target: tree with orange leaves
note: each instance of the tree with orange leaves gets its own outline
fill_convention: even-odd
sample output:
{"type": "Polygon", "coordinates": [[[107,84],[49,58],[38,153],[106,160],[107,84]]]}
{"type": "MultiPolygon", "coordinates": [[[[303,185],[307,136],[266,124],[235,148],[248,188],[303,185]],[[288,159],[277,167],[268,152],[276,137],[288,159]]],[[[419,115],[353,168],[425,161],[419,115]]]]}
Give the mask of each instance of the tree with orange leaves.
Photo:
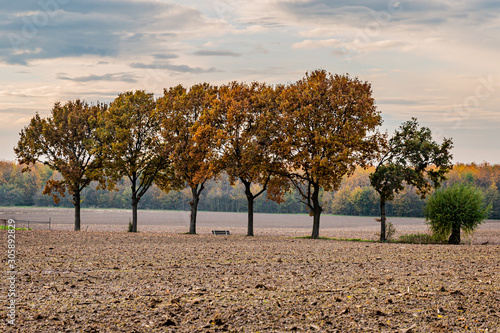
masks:
{"type": "Polygon", "coordinates": [[[90,105],[81,100],[70,101],[63,105],[59,103],[55,104],[49,117],[41,118],[37,113],[31,120],[30,124],[21,131],[19,140],[15,150],[19,163],[28,165],[24,171],[29,171],[29,166],[38,162],[42,163],[59,172],[62,176],[63,180],[48,179],[43,194],[52,194],[55,202],[59,202],[61,196],[65,195],[66,191],[73,196],[73,203],[75,207],[75,223],[74,230],[79,232],[81,223],[80,214],[81,194],[82,190],[95,180],[103,182],[103,178],[99,156],[102,154],[101,145],[97,134],[99,126],[98,118],[107,107],[103,104],[90,105]]]}
{"type": "Polygon", "coordinates": [[[275,90],[269,85],[255,82],[251,84],[232,82],[219,88],[219,96],[217,106],[212,113],[215,117],[211,127],[213,131],[208,135],[215,136],[219,153],[221,166],[229,176],[229,180],[233,184],[239,179],[244,186],[248,213],[247,236],[254,236],[254,200],[268,189],[268,197],[278,201],[282,200],[282,195],[287,186],[285,177],[280,177],[277,171],[280,167],[272,152],[272,142],[278,136],[279,130],[275,121],[278,109],[275,96],[275,90]],[[252,192],[252,184],[261,185],[256,191],[252,192]]]}
{"type": "MultiPolygon", "coordinates": [[[[164,90],[164,96],[157,101],[157,109],[162,122],[161,134],[164,140],[170,144],[172,149],[168,157],[171,160],[175,179],[182,185],[187,184],[191,190],[192,197],[189,233],[196,234],[196,222],[198,203],[206,181],[217,175],[219,165],[213,138],[205,132],[211,127],[205,124],[212,118],[207,114],[212,111],[217,97],[217,88],[207,83],[192,86],[189,90],[180,85],[164,90]]],[[[155,181],[161,189],[168,190],[172,188],[172,182],[159,180],[155,181]]]]}
{"type": "Polygon", "coordinates": [[[320,216],[322,209],[320,199],[320,190],[332,191],[338,188],[344,175],[352,174],[358,166],[365,167],[377,156],[384,137],[375,130],[382,122],[381,116],[375,105],[370,84],[345,75],[333,75],[323,70],[307,72],[304,78],[286,87],[279,96],[281,111],[280,122],[283,134],[282,139],[274,143],[273,149],[281,158],[286,168],[286,174],[300,194],[302,202],[306,204],[313,218],[312,238],[319,238],[320,216]]]}

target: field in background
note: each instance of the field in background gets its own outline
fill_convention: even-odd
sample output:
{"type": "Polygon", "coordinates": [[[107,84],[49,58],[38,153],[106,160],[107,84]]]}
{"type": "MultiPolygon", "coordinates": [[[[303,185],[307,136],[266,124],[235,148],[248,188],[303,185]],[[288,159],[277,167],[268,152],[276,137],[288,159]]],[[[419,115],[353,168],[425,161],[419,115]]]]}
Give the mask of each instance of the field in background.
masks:
{"type": "MultiPolygon", "coordinates": [[[[353,238],[376,239],[380,226],[373,217],[342,216],[322,215],[321,222],[320,236],[343,238],[353,238]]],[[[254,217],[255,235],[269,235],[300,236],[309,235],[312,227],[312,217],[302,214],[266,214],[256,213],[254,217]]],[[[56,230],[72,230],[74,221],[74,210],[66,208],[20,207],[0,207],[0,219],[12,218],[16,220],[46,220],[51,219],[51,229],[56,230]]],[[[139,232],[165,232],[182,233],[188,231],[189,221],[189,211],[173,211],[141,210],[137,213],[139,218],[138,226],[139,232]]],[[[131,218],[131,211],[118,209],[82,209],[82,231],[125,231],[131,218]]],[[[206,212],[202,211],[198,213],[197,224],[197,233],[208,234],[214,229],[230,230],[232,234],[246,234],[247,213],[232,213],[206,212]]],[[[500,220],[487,220],[479,229],[471,240],[474,243],[481,243],[500,244],[500,220]]],[[[388,218],[396,227],[397,231],[396,236],[409,233],[424,232],[428,230],[423,218],[388,218]]],[[[39,229],[49,229],[45,224],[33,227],[39,229]]]]}

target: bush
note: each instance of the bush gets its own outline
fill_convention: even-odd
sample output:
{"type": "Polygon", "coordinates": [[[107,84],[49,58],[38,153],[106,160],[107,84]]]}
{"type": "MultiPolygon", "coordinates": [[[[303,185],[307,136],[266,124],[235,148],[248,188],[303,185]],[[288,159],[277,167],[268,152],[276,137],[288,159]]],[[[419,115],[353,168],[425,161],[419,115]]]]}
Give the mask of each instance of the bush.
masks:
{"type": "MultiPolygon", "coordinates": [[[[386,220],[385,229],[385,234],[386,240],[387,242],[391,242],[393,238],[396,233],[396,228],[393,223],[386,220]]],[[[380,223],[381,221],[381,219],[380,218],[376,218],[375,220],[380,223]]],[[[379,237],[380,237],[380,233],[375,234],[379,237]]]]}
{"type": "Polygon", "coordinates": [[[435,237],[440,240],[446,240],[449,236],[448,243],[453,244],[460,244],[460,233],[462,229],[468,236],[487,218],[491,209],[491,205],[486,206],[484,203],[484,196],[482,192],[473,186],[465,184],[456,184],[449,188],[435,192],[428,200],[425,209],[425,213],[426,219],[435,237]]]}
{"type": "Polygon", "coordinates": [[[386,240],[390,242],[393,238],[396,232],[396,229],[393,223],[386,221],[386,222],[385,230],[386,240]]]}

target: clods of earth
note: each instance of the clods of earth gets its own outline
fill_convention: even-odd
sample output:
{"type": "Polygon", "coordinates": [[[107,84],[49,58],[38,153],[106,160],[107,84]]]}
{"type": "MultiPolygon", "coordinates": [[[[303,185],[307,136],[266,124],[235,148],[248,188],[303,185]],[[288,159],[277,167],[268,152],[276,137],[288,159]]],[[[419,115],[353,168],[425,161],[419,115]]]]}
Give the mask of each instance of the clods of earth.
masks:
{"type": "MultiPolygon", "coordinates": [[[[433,245],[389,244],[301,239],[273,236],[248,237],[236,235],[224,236],[153,233],[34,231],[16,231],[16,311],[15,326],[8,324],[5,279],[2,297],[4,304],[0,310],[0,332],[11,332],[283,332],[301,331],[341,332],[500,332],[500,245],[433,245]]],[[[7,274],[7,258],[5,254],[2,259],[2,270],[7,274]]],[[[7,232],[1,232],[1,243],[7,244],[7,232]]]]}

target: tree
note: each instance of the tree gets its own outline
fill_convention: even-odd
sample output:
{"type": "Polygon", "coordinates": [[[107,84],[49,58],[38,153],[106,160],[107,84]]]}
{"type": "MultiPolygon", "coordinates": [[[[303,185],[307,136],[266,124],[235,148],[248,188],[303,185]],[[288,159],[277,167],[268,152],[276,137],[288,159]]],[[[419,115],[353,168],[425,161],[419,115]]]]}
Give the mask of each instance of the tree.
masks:
{"type": "Polygon", "coordinates": [[[383,155],[375,170],[370,176],[371,183],[380,196],[380,203],[381,225],[380,241],[385,243],[386,202],[394,199],[394,195],[404,189],[406,184],[414,186],[423,199],[433,188],[437,188],[446,179],[445,174],[452,168],[450,151],[452,147],[452,140],[444,138],[441,145],[432,140],[431,130],[425,126],[420,128],[416,118],[412,118],[411,120],[403,123],[388,142],[383,155]]]}
{"type": "Polygon", "coordinates": [[[492,183],[485,191],[484,193],[486,201],[491,203],[492,207],[491,214],[491,218],[496,219],[500,218],[500,193],[495,183],[492,183]]]}
{"type": "MultiPolygon", "coordinates": [[[[181,184],[187,184],[191,191],[192,196],[189,234],[196,234],[196,221],[199,199],[206,181],[217,175],[219,166],[218,157],[216,153],[213,137],[206,135],[205,130],[211,126],[202,123],[211,120],[207,113],[213,108],[217,94],[217,88],[207,83],[192,86],[189,91],[181,85],[164,90],[164,96],[158,100],[157,109],[161,116],[162,124],[161,134],[164,140],[171,145],[173,151],[167,156],[171,157],[174,177],[181,184]]],[[[168,190],[172,183],[158,180],[157,184],[162,189],[168,190]]]]}
{"type": "Polygon", "coordinates": [[[104,150],[103,163],[106,168],[106,174],[114,184],[123,177],[127,177],[131,184],[132,225],[131,232],[137,232],[137,211],[138,203],[157,178],[170,179],[169,169],[170,163],[167,152],[170,146],[160,136],[160,121],[156,113],[156,104],[153,95],[141,90],[122,93],[110,104],[109,108],[102,118],[105,128],[101,134],[104,143],[104,150]]]}
{"type": "Polygon", "coordinates": [[[220,126],[212,126],[213,134],[218,142],[217,147],[221,157],[221,166],[229,176],[229,180],[233,184],[238,178],[244,186],[247,203],[248,220],[247,227],[247,236],[254,236],[254,200],[269,188],[269,196],[279,201],[282,197],[283,190],[286,186],[283,178],[276,175],[275,170],[279,167],[273,156],[271,142],[276,135],[277,129],[274,121],[277,108],[274,89],[268,85],[255,82],[249,85],[244,83],[231,82],[230,84],[219,87],[219,103],[215,113],[215,120],[220,126]],[[252,192],[254,183],[260,185],[256,192],[252,192]]]}
{"type": "Polygon", "coordinates": [[[37,113],[31,120],[30,124],[21,131],[18,143],[14,150],[20,164],[33,165],[37,162],[42,163],[59,172],[63,176],[62,180],[49,179],[46,183],[44,194],[52,194],[55,202],[59,202],[61,196],[65,196],[66,191],[73,196],[73,204],[75,208],[75,231],[80,231],[80,215],[81,191],[94,180],[103,181],[99,156],[101,152],[97,134],[99,126],[98,121],[100,114],[106,110],[106,105],[102,104],[90,105],[83,101],[77,100],[67,102],[64,106],[57,102],[53,108],[50,116],[42,119],[37,113]]]}
{"type": "Polygon", "coordinates": [[[443,240],[449,236],[448,244],[460,244],[461,239],[460,234],[462,229],[467,234],[471,234],[488,216],[491,210],[491,205],[484,205],[484,194],[477,188],[471,185],[462,183],[458,183],[449,188],[437,191],[428,199],[425,210],[425,214],[428,225],[429,224],[434,235],[443,240]]]}
{"type": "Polygon", "coordinates": [[[3,206],[30,206],[34,204],[34,197],[40,189],[52,175],[52,171],[48,167],[38,163],[29,166],[25,165],[17,164],[13,162],[0,161],[0,201],[3,206]],[[30,172],[26,172],[28,168],[30,172]]]}
{"type": "Polygon", "coordinates": [[[357,166],[365,167],[378,153],[383,137],[375,131],[382,121],[380,113],[375,106],[370,84],[345,75],[332,75],[323,70],[310,71],[303,79],[285,88],[280,96],[282,138],[274,144],[273,150],[281,157],[286,169],[286,174],[302,197],[301,201],[306,204],[313,218],[312,238],[319,238],[320,215],[322,211],[320,200],[320,189],[330,191],[338,188],[344,175],[352,174],[357,166]]]}
{"type": "Polygon", "coordinates": [[[363,187],[358,187],[352,190],[350,195],[352,203],[356,215],[361,216],[371,216],[376,215],[378,206],[377,208],[378,201],[377,194],[373,187],[367,186],[363,187]]]}

